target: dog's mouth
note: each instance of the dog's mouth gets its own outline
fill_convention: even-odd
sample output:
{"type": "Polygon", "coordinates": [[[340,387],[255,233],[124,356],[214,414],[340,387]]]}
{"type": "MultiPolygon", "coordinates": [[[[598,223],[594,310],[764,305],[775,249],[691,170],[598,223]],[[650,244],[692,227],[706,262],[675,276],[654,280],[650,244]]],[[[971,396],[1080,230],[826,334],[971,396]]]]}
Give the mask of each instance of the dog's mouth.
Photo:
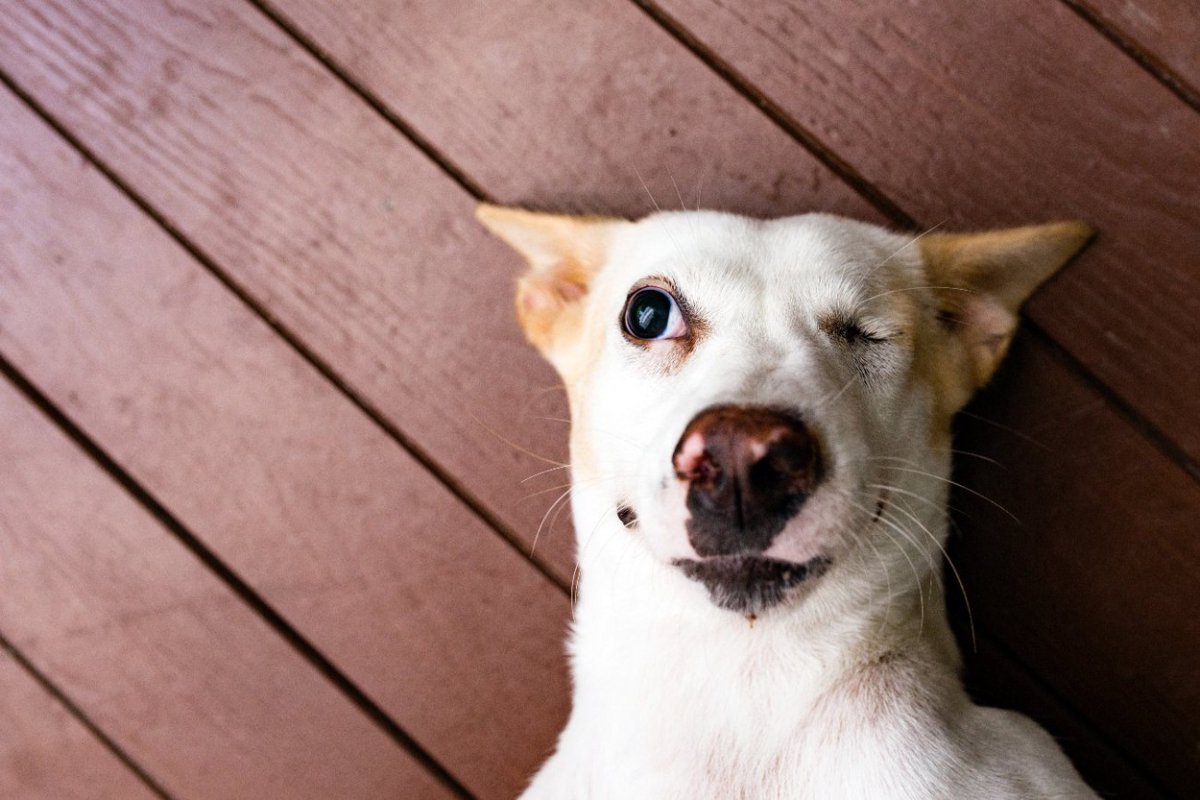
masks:
{"type": "Polygon", "coordinates": [[[831,562],[826,557],[817,557],[803,563],[798,563],[754,555],[738,555],[713,557],[700,560],[679,559],[672,562],[689,578],[701,583],[706,587],[713,602],[722,608],[746,615],[756,615],[781,603],[791,590],[810,579],[817,577],[827,570],[831,562]]]}

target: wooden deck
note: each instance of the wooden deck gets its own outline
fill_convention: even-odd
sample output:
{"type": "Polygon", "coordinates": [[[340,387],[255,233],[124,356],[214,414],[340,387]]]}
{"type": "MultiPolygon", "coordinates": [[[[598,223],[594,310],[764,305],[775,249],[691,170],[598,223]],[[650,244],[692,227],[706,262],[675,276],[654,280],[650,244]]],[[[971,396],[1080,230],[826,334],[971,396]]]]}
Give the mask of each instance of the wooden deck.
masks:
{"type": "Polygon", "coordinates": [[[974,228],[1078,216],[1099,227],[1099,240],[1031,302],[1026,328],[1001,376],[961,419],[960,448],[998,460],[963,459],[957,479],[1013,511],[1020,525],[971,492],[959,492],[955,551],[974,612],[977,646],[968,656],[970,685],[980,699],[1029,712],[1053,731],[1093,783],[1114,798],[1195,797],[1200,781],[1200,208],[1200,11],[1192,0],[994,0],[983,14],[960,3],[881,0],[597,0],[574,3],[358,0],[10,0],[0,18],[0,798],[511,798],[550,749],[570,707],[563,649],[574,560],[570,523],[550,510],[562,477],[526,478],[565,458],[564,402],[551,372],[522,341],[510,308],[517,259],[475,225],[470,212],[479,198],[548,209],[636,215],[684,203],[768,216],[822,209],[903,227],[974,228]]]}

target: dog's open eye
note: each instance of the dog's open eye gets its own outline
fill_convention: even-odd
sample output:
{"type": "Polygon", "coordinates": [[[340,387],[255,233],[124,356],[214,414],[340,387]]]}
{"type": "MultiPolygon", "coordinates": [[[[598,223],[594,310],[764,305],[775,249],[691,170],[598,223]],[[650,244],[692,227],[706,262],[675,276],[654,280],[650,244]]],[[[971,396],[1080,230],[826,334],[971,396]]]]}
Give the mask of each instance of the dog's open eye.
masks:
{"type": "Polygon", "coordinates": [[[687,334],[687,325],[678,303],[668,291],[656,286],[645,286],[633,292],[627,300],[623,317],[623,328],[628,335],[639,340],[662,340],[679,338],[687,334]]]}

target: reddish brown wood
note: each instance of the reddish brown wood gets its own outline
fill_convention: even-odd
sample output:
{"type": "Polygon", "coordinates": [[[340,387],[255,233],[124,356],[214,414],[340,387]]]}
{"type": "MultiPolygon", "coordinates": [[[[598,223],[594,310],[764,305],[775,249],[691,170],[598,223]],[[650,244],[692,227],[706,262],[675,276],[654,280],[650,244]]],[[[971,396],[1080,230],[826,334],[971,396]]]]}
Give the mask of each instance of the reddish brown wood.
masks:
{"type": "MultiPolygon", "coordinates": [[[[565,432],[530,413],[518,424],[508,423],[514,407],[527,408],[535,386],[554,383],[515,334],[508,308],[515,259],[466,223],[469,201],[272,29],[244,8],[219,4],[177,16],[152,4],[44,4],[0,19],[0,62],[179,226],[348,377],[471,492],[530,540],[539,513],[522,506],[516,478],[542,467],[482,432],[475,417],[525,446],[559,456],[565,432]]],[[[817,187],[790,177],[773,196],[769,179],[810,160],[797,145],[779,144],[778,133],[631,8],[617,2],[560,15],[520,13],[522,6],[497,3],[464,16],[439,6],[441,17],[409,6],[405,19],[357,16],[357,4],[306,29],[380,96],[500,199],[593,210],[641,211],[643,191],[624,165],[635,163],[661,201],[675,192],[644,166],[670,162],[685,199],[709,163],[716,168],[704,181],[706,204],[777,213],[818,203],[860,215],[841,189],[815,172],[817,187]],[[613,114],[604,107],[625,95],[644,99],[613,114]]],[[[1060,493],[1061,513],[1116,537],[1125,521],[1091,512],[1091,494],[1108,488],[1094,468],[1082,475],[1083,493],[1060,493]]],[[[1038,607],[1051,633],[1005,628],[1017,645],[1041,649],[1072,620],[1051,603],[1038,607]]],[[[1112,580],[1137,601],[1141,577],[1069,562],[1077,581],[1112,580]]],[[[1177,517],[1154,506],[1143,528],[1168,544],[1181,535],[1177,517]]],[[[1128,457],[1122,442],[1142,440],[1119,420],[1115,445],[1100,442],[1095,464],[1128,457]]],[[[1059,365],[1050,363],[1047,393],[1064,381],[1072,394],[1088,390],[1059,365]]],[[[899,159],[904,134],[881,143],[863,134],[883,159],[899,159]]],[[[1178,507],[1195,510],[1196,499],[1168,478],[1161,481],[1178,507]]],[[[1174,469],[1153,453],[1137,466],[1152,480],[1174,469]]],[[[569,547],[549,544],[559,575],[569,574],[569,547]]],[[[1021,553],[1055,568],[1064,555],[1031,547],[1021,553]]],[[[1054,474],[1056,464],[1041,453],[1025,468],[1032,474],[1054,474]]],[[[1190,580],[1179,564],[1155,557],[1155,568],[1178,571],[1169,580],[1190,580]]],[[[1013,502],[1018,511],[1047,498],[1033,491],[1013,502]]],[[[1137,693],[1119,703],[1122,713],[1136,713],[1137,693]]],[[[1165,692],[1163,675],[1150,675],[1150,692],[1165,692]]],[[[1054,583],[1055,595],[1075,592],[1074,582],[1054,583]]],[[[286,12],[299,17],[306,7],[287,5],[286,12]]]]}
{"type": "MultiPolygon", "coordinates": [[[[1081,723],[1078,717],[1068,711],[1039,683],[1032,678],[1028,670],[1017,664],[987,636],[976,636],[976,646],[965,650],[967,687],[978,703],[1004,708],[1019,708],[1046,728],[1055,738],[1088,781],[1103,797],[1124,800],[1162,800],[1163,793],[1129,765],[1122,755],[1106,743],[1097,740],[1094,730],[1081,723]]],[[[961,638],[969,640],[969,632],[961,638]]]]}
{"type": "MultiPolygon", "coordinates": [[[[154,0],[131,2],[28,2],[0,18],[0,63],[238,280],[530,544],[562,478],[559,470],[523,486],[519,481],[550,466],[519,448],[562,462],[565,412],[554,377],[522,340],[514,324],[511,295],[517,264],[505,247],[486,236],[471,218],[472,200],[253,9],[233,0],[180,9],[154,0]]],[[[762,212],[822,208],[869,216],[873,212],[782,133],[762,129],[757,113],[633,9],[617,1],[609,8],[581,7],[566,15],[534,13],[534,3],[461,8],[411,6],[382,30],[409,43],[365,39],[363,47],[390,52],[405,85],[429,92],[426,107],[444,112],[436,128],[420,122],[448,146],[471,141],[471,149],[450,154],[505,200],[560,206],[568,194],[576,208],[641,213],[653,208],[638,174],[663,206],[677,206],[672,177],[687,204],[726,205],[762,212]],[[399,57],[435,58],[418,74],[399,57]],[[464,37],[457,49],[445,45],[450,27],[464,37]]],[[[564,584],[573,572],[573,543],[561,523],[536,539],[564,584]]],[[[347,5],[337,12],[358,19],[356,7],[347,5]]]]}
{"type": "Polygon", "coordinates": [[[745,5],[719,0],[663,0],[661,6],[795,119],[829,145],[926,226],[976,227],[1068,217],[1082,217],[1100,229],[1100,242],[1034,299],[1029,314],[1196,461],[1200,460],[1200,339],[1190,334],[1200,314],[1200,272],[1194,268],[1199,245],[1200,116],[1110,44],[1065,5],[1034,0],[999,0],[982,13],[968,4],[876,1],[849,4],[835,0],[745,5]]]}
{"type": "Polygon", "coordinates": [[[4,652],[0,650],[0,759],[0,795],[8,800],[150,800],[156,796],[108,749],[4,652]]]}
{"type": "Polygon", "coordinates": [[[1082,8],[1119,39],[1140,51],[1157,65],[1161,64],[1173,73],[1168,79],[1178,78],[1185,82],[1188,93],[1200,97],[1200,38],[1200,12],[1194,0],[1068,0],[1072,4],[1082,8]]]}
{"type": "Polygon", "coordinates": [[[0,562],[0,628],[52,680],[174,795],[212,798],[416,796],[441,799],[450,795],[292,650],[7,383],[0,392],[0,547],[6,555],[0,562]]]}
{"type": "Polygon", "coordinates": [[[518,0],[486,6],[467,0],[392,3],[387,0],[353,0],[333,6],[318,0],[272,0],[269,4],[315,39],[345,70],[372,90],[482,187],[502,201],[590,213],[605,212],[640,216],[657,208],[724,207],[767,216],[815,209],[878,217],[812,157],[762,120],[759,114],[625,0],[576,4],[566,13],[551,13],[537,0],[518,0]]]}
{"type": "MultiPolygon", "coordinates": [[[[547,75],[558,79],[586,38],[568,38],[575,20],[554,22],[517,10],[474,15],[464,26],[461,15],[436,16],[406,7],[401,21],[386,3],[352,3],[349,13],[331,13],[318,3],[286,0],[278,4],[285,14],[353,76],[437,144],[450,159],[480,181],[487,190],[505,199],[539,191],[544,176],[591,165],[595,173],[607,177],[602,160],[592,149],[580,147],[578,131],[585,130],[591,118],[586,108],[578,109],[560,83],[553,83],[564,102],[537,101],[534,93],[546,90],[547,75]],[[489,141],[506,145],[503,157],[495,156],[501,145],[489,149],[489,141]],[[542,34],[547,27],[559,35],[542,34]]],[[[1029,190],[1029,181],[1076,181],[1074,163],[1041,156],[1042,140],[1053,137],[1062,118],[1042,120],[1037,127],[1002,128],[1011,118],[1000,115],[978,128],[994,138],[983,138],[978,160],[987,164],[1009,157],[1008,144],[1016,140],[1018,155],[1036,155],[1028,172],[1011,168],[1018,187],[1028,191],[1017,199],[1026,204],[1005,212],[1001,205],[1014,203],[1013,191],[995,177],[960,186],[951,176],[944,180],[937,174],[927,177],[922,201],[932,209],[939,193],[947,195],[937,213],[954,214],[961,225],[1017,221],[1038,213],[1045,216],[1081,213],[1075,196],[1029,190]],[[1037,147],[1021,140],[1032,135],[1037,147]],[[961,203],[962,210],[947,207],[952,203],[961,203]],[[1066,195],[1073,205],[1064,208],[1066,195]]],[[[1179,483],[1177,469],[1147,446],[1134,430],[1108,410],[1102,410],[1113,427],[1113,441],[1096,441],[1095,463],[1082,476],[1080,490],[1051,497],[1028,488],[1011,503],[1019,510],[1054,500],[1063,516],[1076,522],[1063,536],[1096,525],[1100,534],[1114,539],[1125,535],[1127,521],[1096,513],[1090,494],[1108,489],[1099,470],[1127,458],[1130,442],[1138,446],[1139,469],[1173,487],[1171,502],[1193,514],[1200,513],[1200,502],[1185,483],[1179,483]]],[[[902,171],[906,164],[899,155],[916,150],[912,164],[935,161],[945,142],[935,147],[912,126],[933,123],[907,120],[885,141],[870,131],[848,125],[828,141],[840,148],[869,148],[878,169],[902,171]]],[[[1139,575],[1115,575],[1100,563],[1071,561],[1067,554],[1049,553],[1032,547],[1017,554],[1022,558],[1047,562],[1044,569],[1056,570],[1060,558],[1074,571],[1072,579],[1054,584],[1053,593],[1073,594],[1076,582],[1101,587],[1115,582],[1136,608],[1142,595],[1157,592],[1139,575]]],[[[1087,196],[1087,201],[1104,205],[1106,215],[1096,220],[1124,231],[1139,213],[1150,228],[1166,202],[1193,203],[1194,197],[1181,190],[1179,175],[1171,174],[1161,194],[1141,198],[1147,204],[1126,216],[1113,198],[1087,196]]],[[[1062,365],[1049,359],[1047,349],[1037,346],[1045,370],[1032,377],[1035,390],[1104,403],[1062,365]]],[[[1170,676],[1163,673],[1149,675],[1146,689],[1108,684],[1107,690],[1122,692],[1127,699],[1118,714],[1096,717],[1110,723],[1122,713],[1138,716],[1141,726],[1151,721],[1138,703],[1141,693],[1172,692],[1170,676]]],[[[1165,549],[1191,533],[1177,515],[1148,508],[1141,527],[1165,549]]],[[[922,84],[906,63],[933,57],[893,38],[882,57],[893,58],[897,80],[908,80],[912,91],[922,84]]],[[[1187,566],[1159,556],[1152,565],[1184,587],[1195,579],[1187,566]]],[[[625,40],[624,12],[609,6],[608,35],[594,34],[595,40],[625,40]]],[[[1084,52],[1105,75],[1114,70],[1107,61],[1121,61],[1121,56],[1102,44],[1084,52]]],[[[1073,269],[1105,269],[1125,251],[1109,254],[1103,239],[1098,251],[1073,269]],[[1102,267],[1083,267],[1097,257],[1102,267]]],[[[1074,622],[1049,601],[1038,613],[1048,619],[1057,637],[1074,622]]],[[[1034,475],[1054,474],[1063,467],[1042,452],[1021,468],[1034,475]]],[[[1044,648],[1044,642],[1014,626],[1005,631],[1015,649],[1044,648]]],[[[876,101],[875,95],[843,91],[840,98],[845,114],[857,113],[855,103],[876,101]]],[[[711,197],[722,197],[726,179],[735,187],[736,168],[732,165],[712,179],[711,197]]],[[[954,92],[954,62],[942,66],[946,74],[934,81],[937,91],[954,92]]],[[[1027,396],[1033,407],[1026,411],[1040,424],[1054,424],[1054,415],[1027,396]]],[[[571,75],[600,76],[617,69],[599,55],[594,70],[569,71],[571,75]]],[[[847,14],[831,8],[823,17],[828,25],[846,24],[847,14]]],[[[969,82],[987,87],[988,72],[976,63],[969,82]]],[[[1051,79],[1027,74],[1022,85],[1030,91],[1051,79]]],[[[1197,724],[1195,705],[1180,709],[1188,727],[1197,724]]],[[[1010,53],[997,65],[1003,70],[1024,63],[1010,53]]],[[[1158,100],[1170,120],[1178,117],[1172,100],[1158,100]]],[[[1028,21],[1018,32],[1017,46],[1029,42],[1028,21]]],[[[997,590],[989,596],[993,603],[1005,603],[1008,591],[997,590]]],[[[865,69],[859,79],[884,81],[889,72],[877,76],[865,69]]],[[[1193,235],[1168,221],[1172,237],[1193,235]]],[[[747,121],[758,130],[769,131],[769,124],[763,119],[747,121]]],[[[1088,651],[1080,645],[1073,656],[1086,663],[1088,651]]],[[[1061,27],[1076,24],[1060,14],[1053,18],[1061,27]]],[[[1135,292],[1129,303],[1140,303],[1150,295],[1135,292]]],[[[1126,82],[1138,81],[1121,68],[1115,70],[1126,82]]],[[[624,145],[630,158],[645,148],[624,145]]],[[[1103,702],[1101,691],[1090,695],[1087,702],[1103,702]]],[[[620,201],[601,201],[597,205],[620,208],[620,201]]],[[[614,197],[624,197],[624,186],[610,189],[614,197]]],[[[656,34],[641,32],[633,35],[652,41],[656,34]]],[[[1064,694],[1075,701],[1081,698],[1068,687],[1064,694]]],[[[577,182],[572,185],[570,205],[575,203],[577,182]]],[[[1147,84],[1151,101],[1159,89],[1147,84]]],[[[594,24],[585,11],[581,25],[594,24]]],[[[1167,357],[1156,347],[1153,359],[1167,357]]],[[[1039,669],[1055,669],[1043,659],[1039,669]]],[[[1137,174],[1137,164],[1124,165],[1137,174]]],[[[1080,67],[1068,76],[1077,80],[1080,67]]],[[[1190,371],[1181,382],[1193,380],[1190,371]]],[[[587,199],[591,189],[579,192],[587,199]]]]}
{"type": "MultiPolygon", "coordinates": [[[[172,241],[9,95],[0,93],[0,202],[6,210],[0,221],[0,350],[182,520],[444,764],[482,797],[512,797],[550,747],[566,714],[567,690],[561,643],[568,611],[564,595],[500,540],[172,241]]],[[[320,705],[306,728],[284,704],[273,719],[265,719],[287,681],[320,699],[330,692],[295,668],[257,689],[259,702],[221,684],[222,702],[246,703],[257,725],[293,748],[287,726],[297,725],[299,736],[348,729],[342,748],[358,747],[350,721],[325,724],[320,705]]],[[[178,603],[189,620],[191,594],[161,598],[133,582],[115,579],[110,593],[126,615],[164,617],[153,609],[178,603]]],[[[51,593],[31,595],[17,607],[29,632],[64,629],[51,593]]],[[[215,613],[246,614],[217,592],[197,624],[217,625],[215,613]]],[[[118,541],[106,568],[125,574],[119,560],[149,543],[118,541]]],[[[263,626],[246,624],[242,632],[230,631],[230,644],[249,648],[251,634],[271,638],[263,626]]],[[[47,466],[45,490],[86,508],[83,495],[51,482],[47,466]]],[[[248,664],[238,655],[231,668],[279,671],[272,663],[248,664]]],[[[211,647],[210,662],[226,657],[218,643],[201,638],[195,647],[211,647]]],[[[135,703],[123,725],[139,724],[149,711],[135,703]]],[[[147,678],[169,693],[174,676],[158,673],[147,678]]],[[[84,687],[93,694],[109,691],[102,680],[84,687]]],[[[22,553],[32,534],[22,533],[15,544],[22,553]]],[[[79,517],[77,535],[88,532],[87,515],[79,517]]],[[[344,796],[344,791],[311,790],[324,797],[344,796]]],[[[362,758],[374,757],[368,740],[362,758]]]]}
{"type": "Polygon", "coordinates": [[[962,572],[977,624],[1009,643],[1038,675],[1164,783],[1184,797],[1200,783],[1200,683],[1195,666],[1200,662],[1200,624],[1192,600],[1200,595],[1200,486],[1127,426],[1094,390],[1065,380],[1046,350],[1020,341],[1000,379],[969,411],[983,418],[964,417],[957,447],[999,460],[1001,468],[976,458],[960,458],[956,479],[1014,512],[1021,524],[970,492],[958,492],[951,502],[962,511],[962,530],[951,551],[962,572]]]}

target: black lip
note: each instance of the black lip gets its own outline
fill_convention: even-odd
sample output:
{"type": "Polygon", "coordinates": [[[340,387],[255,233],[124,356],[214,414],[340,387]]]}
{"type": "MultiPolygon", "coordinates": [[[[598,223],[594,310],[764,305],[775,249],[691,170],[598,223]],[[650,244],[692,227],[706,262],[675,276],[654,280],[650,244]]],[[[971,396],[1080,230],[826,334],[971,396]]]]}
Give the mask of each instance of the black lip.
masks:
{"type": "Polygon", "coordinates": [[[753,555],[718,556],[701,560],[679,559],[673,562],[689,578],[703,584],[707,589],[713,602],[719,607],[747,615],[758,614],[782,602],[789,590],[825,572],[830,563],[828,558],[818,557],[804,563],[799,563],[753,555]]]}

